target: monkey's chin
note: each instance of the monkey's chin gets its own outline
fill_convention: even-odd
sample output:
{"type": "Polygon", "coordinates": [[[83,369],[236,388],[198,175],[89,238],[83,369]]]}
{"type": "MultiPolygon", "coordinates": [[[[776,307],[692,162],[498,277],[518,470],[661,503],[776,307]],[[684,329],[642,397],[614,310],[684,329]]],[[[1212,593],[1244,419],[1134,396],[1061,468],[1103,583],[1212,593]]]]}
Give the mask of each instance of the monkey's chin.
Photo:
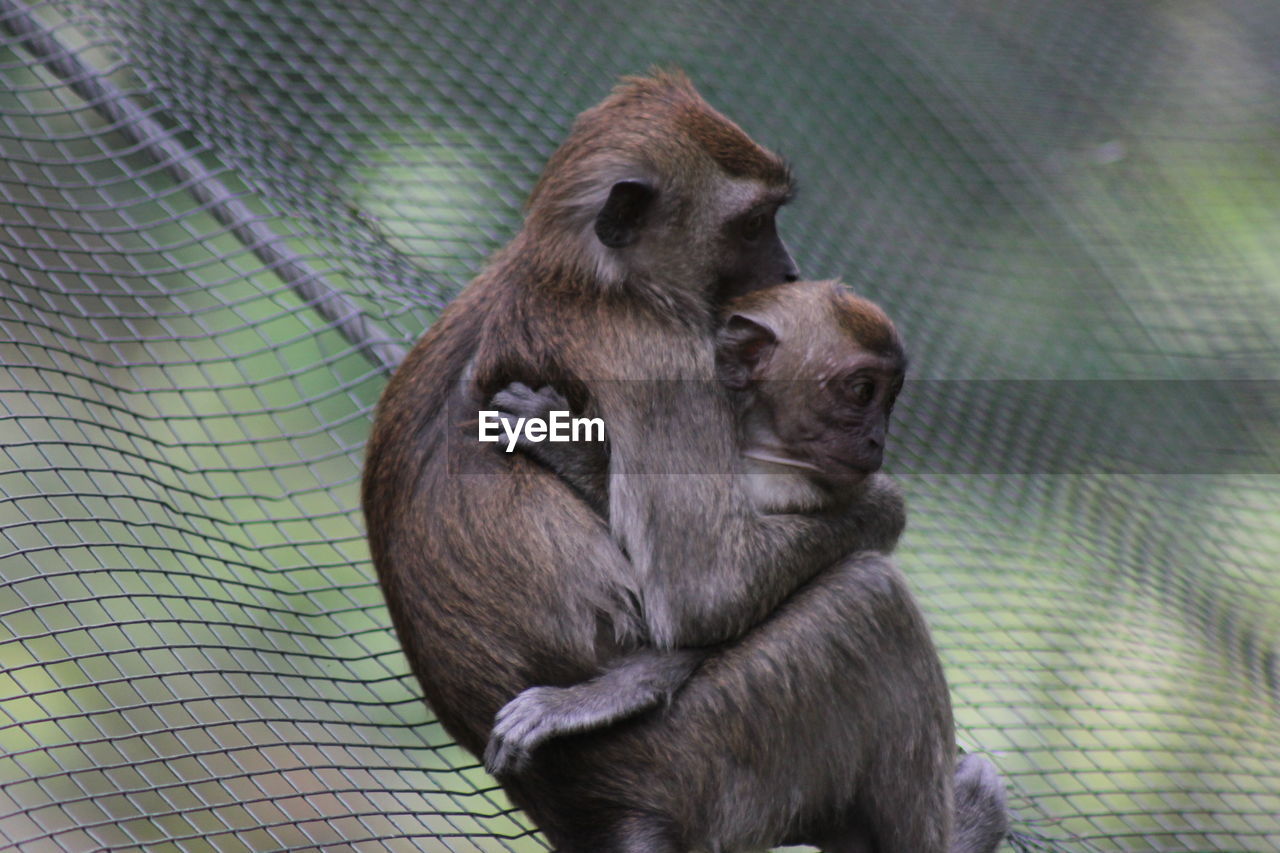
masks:
{"type": "Polygon", "coordinates": [[[853,496],[861,492],[875,472],[861,471],[846,472],[837,477],[827,475],[824,480],[826,486],[834,492],[848,496],[853,496]]]}
{"type": "Polygon", "coordinates": [[[859,466],[839,458],[824,460],[826,464],[820,466],[821,475],[814,475],[815,482],[833,496],[845,500],[855,499],[864,491],[872,477],[878,469],[859,466]]]}

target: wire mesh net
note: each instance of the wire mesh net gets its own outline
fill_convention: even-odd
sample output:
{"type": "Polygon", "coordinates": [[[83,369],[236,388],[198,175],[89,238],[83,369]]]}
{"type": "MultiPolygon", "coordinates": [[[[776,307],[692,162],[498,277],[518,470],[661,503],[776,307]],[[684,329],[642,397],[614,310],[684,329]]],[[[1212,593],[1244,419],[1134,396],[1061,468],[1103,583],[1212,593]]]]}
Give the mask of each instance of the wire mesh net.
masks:
{"type": "Polygon", "coordinates": [[[367,558],[355,487],[372,407],[398,356],[519,223],[519,203],[575,113],[601,98],[616,77],[662,63],[684,66],[711,101],[792,162],[803,189],[783,228],[806,274],[839,276],[885,305],[906,336],[914,362],[888,465],[909,491],[912,523],[898,555],[926,607],[951,682],[962,743],[990,753],[1010,782],[1021,849],[1280,850],[1280,453],[1280,52],[1280,8],[1271,3],[942,2],[795,3],[659,1],[435,4],[408,0],[94,0],[37,4],[0,0],[0,738],[0,839],[15,849],[392,847],[458,851],[545,848],[487,775],[434,724],[395,641],[367,558]]]}

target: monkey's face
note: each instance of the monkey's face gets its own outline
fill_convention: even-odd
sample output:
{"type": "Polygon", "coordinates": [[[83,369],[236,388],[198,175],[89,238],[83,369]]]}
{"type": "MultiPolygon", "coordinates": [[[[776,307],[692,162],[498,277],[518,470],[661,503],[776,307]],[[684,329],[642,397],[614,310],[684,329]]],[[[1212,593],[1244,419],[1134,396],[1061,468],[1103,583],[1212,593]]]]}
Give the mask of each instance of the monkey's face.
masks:
{"type": "Polygon", "coordinates": [[[723,305],[730,300],[750,292],[775,285],[798,281],[799,271],[778,232],[776,221],[777,213],[788,197],[785,193],[770,192],[764,187],[758,187],[758,191],[745,205],[733,198],[736,193],[727,193],[728,197],[712,215],[719,220],[716,230],[719,235],[716,248],[713,301],[717,305],[723,305]]]}
{"type": "Polygon", "coordinates": [[[718,377],[730,392],[744,438],[743,455],[760,462],[784,465],[807,472],[808,478],[840,490],[854,486],[881,467],[890,416],[902,384],[907,362],[902,343],[891,321],[878,306],[845,290],[836,282],[802,282],[755,293],[735,301],[717,334],[716,364],[718,377]]]}
{"type": "Polygon", "coordinates": [[[816,478],[835,488],[846,488],[858,484],[881,467],[891,413],[903,381],[903,373],[898,359],[861,353],[856,360],[818,382],[785,382],[787,400],[775,401],[773,408],[777,434],[783,445],[812,466],[816,478]]]}

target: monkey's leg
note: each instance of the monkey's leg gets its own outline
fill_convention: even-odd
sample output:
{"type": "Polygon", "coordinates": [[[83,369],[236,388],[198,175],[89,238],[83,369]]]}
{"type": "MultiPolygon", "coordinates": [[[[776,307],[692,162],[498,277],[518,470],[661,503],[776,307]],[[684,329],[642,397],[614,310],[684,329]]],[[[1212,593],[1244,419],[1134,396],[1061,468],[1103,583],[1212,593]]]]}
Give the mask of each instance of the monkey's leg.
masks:
{"type": "Polygon", "coordinates": [[[693,848],[682,840],[672,822],[664,816],[633,811],[617,806],[597,808],[582,800],[564,800],[559,804],[564,807],[549,812],[546,807],[561,791],[539,789],[538,798],[525,806],[557,853],[687,853],[693,848]]]}
{"type": "Polygon", "coordinates": [[[923,618],[898,570],[883,555],[863,553],[849,558],[810,581],[740,641],[706,660],[664,710],[577,736],[549,741],[533,756],[529,773],[517,780],[539,798],[543,824],[571,827],[619,813],[660,815],[691,848],[736,851],[792,843],[839,840],[864,831],[878,853],[947,853],[955,746],[947,687],[923,618]]]}
{"type": "MultiPolygon", "coordinates": [[[[994,764],[981,755],[960,755],[954,775],[954,815],[949,849],[950,853],[994,853],[1007,833],[1009,826],[1005,787],[994,764]]],[[[873,853],[874,849],[865,831],[866,816],[849,821],[842,834],[822,844],[823,853],[873,853]]]]}
{"type": "MultiPolygon", "coordinates": [[[[994,764],[979,755],[962,755],[957,763],[954,779],[954,809],[948,853],[995,853],[1010,828],[1005,787],[994,764]]],[[[846,825],[844,833],[821,845],[824,853],[870,853],[882,847],[873,847],[865,829],[866,815],[846,825]]],[[[885,804],[891,815],[896,813],[894,804],[885,804]]]]}
{"type": "Polygon", "coordinates": [[[687,847],[682,845],[664,821],[650,816],[638,815],[620,821],[616,824],[610,837],[602,842],[602,846],[592,847],[590,853],[685,853],[687,847]]]}

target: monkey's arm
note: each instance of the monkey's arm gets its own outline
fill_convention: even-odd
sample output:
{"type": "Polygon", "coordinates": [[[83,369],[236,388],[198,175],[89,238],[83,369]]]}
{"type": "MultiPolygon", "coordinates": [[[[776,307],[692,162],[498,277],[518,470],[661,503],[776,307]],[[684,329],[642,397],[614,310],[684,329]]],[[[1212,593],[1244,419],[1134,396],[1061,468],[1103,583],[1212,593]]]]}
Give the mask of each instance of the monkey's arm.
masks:
{"type": "Polygon", "coordinates": [[[599,728],[665,703],[687,680],[710,651],[697,649],[663,651],[642,649],[617,658],[602,674],[591,680],[566,687],[536,686],[524,690],[499,711],[484,756],[486,769],[493,774],[519,772],[526,765],[533,748],[551,737],[599,728]]]}
{"type": "MultiPolygon", "coordinates": [[[[594,511],[607,518],[608,493],[607,476],[609,461],[607,444],[602,442],[531,442],[520,431],[516,446],[523,452],[547,467],[581,494],[594,511]]],[[[494,395],[490,404],[498,410],[500,419],[514,428],[518,418],[547,419],[552,411],[571,411],[568,402],[558,391],[548,385],[536,390],[520,382],[514,382],[494,395]]]]}
{"type": "Polygon", "coordinates": [[[642,417],[611,419],[610,525],[634,564],[643,593],[642,610],[653,644],[660,648],[707,646],[739,638],[771,613],[793,590],[846,554],[863,550],[890,552],[905,525],[905,504],[897,487],[884,476],[871,476],[850,503],[824,512],[764,516],[754,509],[738,476],[738,443],[728,402],[715,384],[685,381],[602,383],[599,392],[603,412],[640,411],[642,417]]]}
{"type": "Polygon", "coordinates": [[[869,476],[857,492],[839,512],[843,517],[841,523],[851,535],[849,551],[876,551],[887,555],[893,552],[906,525],[906,511],[905,500],[899,485],[885,474],[878,472],[869,476]]]}
{"type": "MultiPolygon", "coordinates": [[[[485,753],[486,768],[493,773],[520,773],[535,746],[553,737],[604,727],[663,704],[682,686],[711,649],[643,649],[617,658],[602,676],[568,687],[537,686],[527,689],[510,701],[498,714],[485,753]]],[[[876,475],[849,511],[856,513],[862,537],[857,550],[891,550],[901,529],[903,505],[898,491],[889,479],[876,475]]]]}
{"type": "MultiPolygon", "coordinates": [[[[881,473],[876,473],[854,494],[841,501],[839,513],[848,515],[847,523],[855,527],[848,551],[871,550],[887,554],[892,552],[905,524],[905,507],[899,488],[881,473]]],[[[607,442],[531,442],[519,431],[516,447],[538,461],[582,494],[595,511],[607,518],[609,453],[607,442]]],[[[569,403],[562,394],[550,386],[533,389],[521,382],[514,382],[494,395],[490,404],[498,410],[500,419],[514,427],[518,418],[547,419],[553,411],[570,411],[569,403]]]]}

